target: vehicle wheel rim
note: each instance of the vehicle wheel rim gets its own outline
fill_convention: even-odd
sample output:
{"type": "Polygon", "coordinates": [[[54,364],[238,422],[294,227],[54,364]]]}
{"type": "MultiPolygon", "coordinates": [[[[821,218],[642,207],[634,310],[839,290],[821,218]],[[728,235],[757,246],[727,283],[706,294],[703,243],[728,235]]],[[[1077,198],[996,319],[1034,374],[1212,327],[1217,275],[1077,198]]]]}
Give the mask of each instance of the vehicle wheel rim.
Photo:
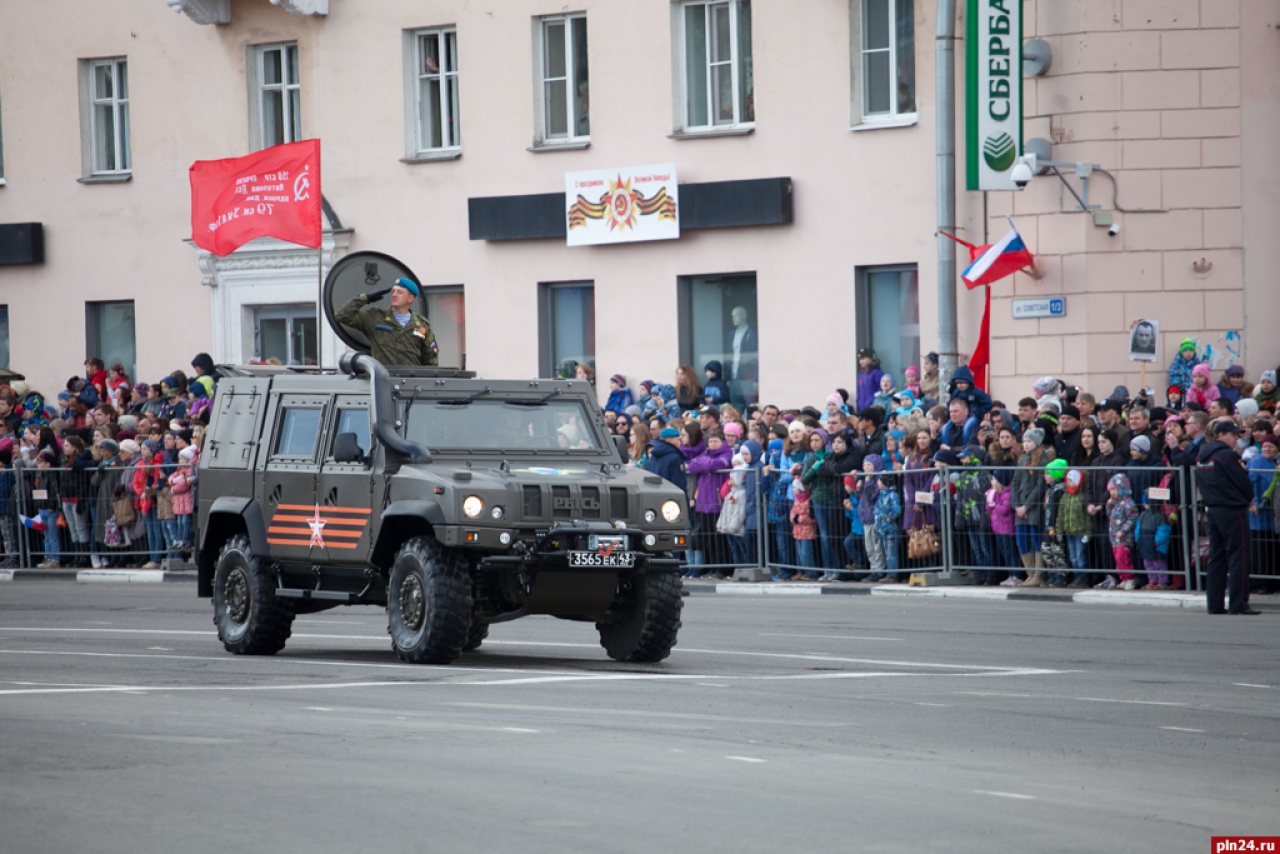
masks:
{"type": "Polygon", "coordinates": [[[248,580],[247,576],[242,568],[237,567],[230,572],[226,580],[225,591],[228,617],[234,624],[243,625],[247,620],[251,604],[248,580]]]}
{"type": "Polygon", "coordinates": [[[405,627],[412,632],[418,632],[424,624],[426,609],[425,593],[421,581],[417,575],[409,574],[403,580],[400,589],[400,614],[405,627]]]}

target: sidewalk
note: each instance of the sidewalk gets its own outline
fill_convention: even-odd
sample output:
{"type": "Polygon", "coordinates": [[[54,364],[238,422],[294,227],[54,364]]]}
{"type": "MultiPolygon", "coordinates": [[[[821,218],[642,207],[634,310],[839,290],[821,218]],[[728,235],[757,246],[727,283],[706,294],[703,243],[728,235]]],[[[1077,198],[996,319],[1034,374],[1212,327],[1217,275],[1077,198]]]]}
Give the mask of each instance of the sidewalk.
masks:
{"type": "MultiPolygon", "coordinates": [[[[911,587],[904,583],[892,584],[870,584],[858,582],[839,583],[704,581],[697,579],[684,579],[686,589],[690,594],[803,596],[810,595],[866,595],[905,598],[942,598],[990,600],[1187,608],[1203,611],[1205,607],[1205,592],[1167,591],[1075,590],[1060,588],[1034,588],[1030,589],[966,586],[911,587]]],[[[1250,597],[1249,604],[1257,610],[1280,612],[1280,596],[1256,594],[1250,597]]]]}
{"type": "Polygon", "coordinates": [[[144,569],[134,568],[112,569],[78,569],[74,568],[46,569],[26,568],[0,569],[0,582],[40,580],[45,581],[92,582],[138,582],[155,583],[175,581],[196,581],[196,572],[194,564],[176,564],[173,569],[144,569]]]}

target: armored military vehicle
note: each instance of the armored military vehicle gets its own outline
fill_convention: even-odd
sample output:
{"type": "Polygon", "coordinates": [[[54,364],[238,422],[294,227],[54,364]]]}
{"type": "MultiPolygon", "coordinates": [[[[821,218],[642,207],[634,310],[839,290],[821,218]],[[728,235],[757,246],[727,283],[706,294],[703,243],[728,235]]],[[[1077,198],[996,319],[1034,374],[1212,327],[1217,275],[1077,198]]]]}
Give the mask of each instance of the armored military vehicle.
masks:
{"type": "Polygon", "coordinates": [[[625,447],[609,434],[589,384],[577,380],[485,380],[459,368],[385,367],[365,353],[348,353],[337,371],[261,366],[223,368],[201,459],[198,507],[198,594],[213,599],[215,625],[226,650],[239,654],[272,654],[285,647],[295,615],[360,604],[386,608],[393,650],[407,662],[446,663],[481,645],[492,624],[537,614],[595,623],[606,654],[620,661],[649,662],[664,659],[676,643],[682,604],[677,551],[687,548],[689,517],[684,491],[653,475],[625,465],[625,447]]]}

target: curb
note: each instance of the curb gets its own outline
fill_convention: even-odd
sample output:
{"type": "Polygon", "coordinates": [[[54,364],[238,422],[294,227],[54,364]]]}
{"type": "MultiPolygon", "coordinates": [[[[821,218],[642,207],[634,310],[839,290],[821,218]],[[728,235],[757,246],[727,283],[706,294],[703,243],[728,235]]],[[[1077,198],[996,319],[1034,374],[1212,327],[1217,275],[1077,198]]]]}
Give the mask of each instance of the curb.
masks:
{"type": "Polygon", "coordinates": [[[196,570],[95,569],[83,570],[58,570],[10,569],[0,571],[0,582],[11,581],[56,581],[96,583],[111,582],[157,583],[196,581],[196,570]]]}
{"type": "MultiPolygon", "coordinates": [[[[1167,592],[1094,591],[1062,592],[1051,591],[1035,592],[1013,589],[994,589],[962,586],[910,587],[904,585],[858,586],[846,584],[725,582],[727,583],[685,585],[685,591],[693,595],[754,595],[767,596],[868,595],[882,597],[956,599],[1136,606],[1205,610],[1205,593],[1167,592]]],[[[1259,610],[1280,612],[1280,596],[1256,595],[1250,598],[1250,605],[1259,610]]]]}

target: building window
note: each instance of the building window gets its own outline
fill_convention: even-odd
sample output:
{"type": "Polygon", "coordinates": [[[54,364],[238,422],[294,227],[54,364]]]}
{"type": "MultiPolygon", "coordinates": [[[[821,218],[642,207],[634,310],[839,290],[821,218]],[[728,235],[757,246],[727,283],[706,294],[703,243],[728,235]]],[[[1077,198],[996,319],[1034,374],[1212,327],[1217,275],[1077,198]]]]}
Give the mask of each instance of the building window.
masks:
{"type": "Polygon", "coordinates": [[[537,114],[536,142],[562,143],[585,139],[590,135],[587,21],[584,14],[536,18],[535,50],[538,109],[537,114]]]}
{"type": "Polygon", "coordinates": [[[886,267],[859,267],[856,272],[856,314],[857,348],[869,347],[875,349],[883,371],[892,376],[896,387],[903,388],[903,372],[906,367],[920,365],[920,335],[918,273],[915,265],[886,267]]]}
{"type": "Polygon", "coordinates": [[[255,150],[301,140],[299,57],[297,44],[251,45],[249,56],[251,102],[250,119],[251,145],[255,150]]]}
{"type": "Polygon", "coordinates": [[[728,384],[730,401],[739,408],[758,401],[759,353],[757,322],[756,277],[754,273],[682,277],[679,282],[679,339],[682,364],[692,365],[699,374],[699,381],[705,385],[708,379],[704,370],[707,363],[720,362],[720,378],[728,384]]]}
{"type": "Polygon", "coordinates": [[[678,40],[683,58],[681,96],[683,106],[681,123],[685,129],[706,129],[754,123],[754,98],[750,0],[729,0],[729,2],[689,2],[679,7],[678,40]]]}
{"type": "Polygon", "coordinates": [[[540,370],[543,377],[573,378],[577,365],[586,365],[593,377],[595,365],[595,333],[594,284],[589,282],[540,284],[540,370]]]}
{"type": "Polygon", "coordinates": [[[858,23],[861,35],[861,117],[864,122],[891,120],[914,115],[917,111],[916,98],[914,39],[914,0],[861,0],[861,17],[858,23]]]}
{"type": "Polygon", "coordinates": [[[10,343],[9,320],[9,307],[6,305],[0,305],[0,368],[10,368],[10,343]]]}
{"type": "Polygon", "coordinates": [[[463,286],[423,287],[423,294],[427,307],[427,315],[439,349],[438,360],[440,365],[461,367],[466,349],[465,326],[465,297],[463,286]]]}
{"type": "Polygon", "coordinates": [[[123,58],[81,61],[83,169],[86,176],[127,175],[131,169],[129,105],[127,61],[123,58]]]}
{"type": "Polygon", "coordinates": [[[86,358],[98,357],[107,365],[119,363],[125,368],[128,376],[136,377],[135,309],[133,301],[86,302],[86,358]]]}
{"type": "Polygon", "coordinates": [[[316,324],[317,320],[314,304],[259,307],[254,310],[254,350],[251,357],[263,363],[287,365],[318,365],[316,324]]]}
{"type": "Polygon", "coordinates": [[[415,84],[416,154],[428,153],[458,148],[460,144],[456,31],[451,28],[415,32],[415,84]]]}

